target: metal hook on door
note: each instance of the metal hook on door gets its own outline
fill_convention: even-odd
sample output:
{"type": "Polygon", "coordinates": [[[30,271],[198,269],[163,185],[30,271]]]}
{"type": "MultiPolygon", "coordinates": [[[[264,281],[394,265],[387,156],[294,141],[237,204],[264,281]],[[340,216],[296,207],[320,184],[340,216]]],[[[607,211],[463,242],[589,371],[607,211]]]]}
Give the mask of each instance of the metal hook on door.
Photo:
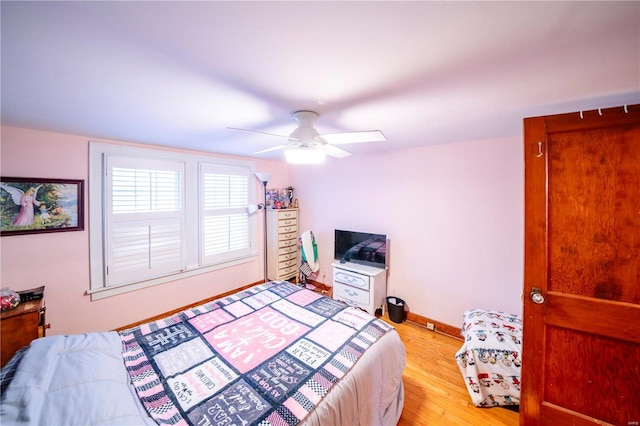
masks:
{"type": "Polygon", "coordinates": [[[543,142],[539,141],[537,144],[538,148],[538,153],[537,151],[536,157],[542,157],[544,154],[542,147],[543,147],[543,142]]]}

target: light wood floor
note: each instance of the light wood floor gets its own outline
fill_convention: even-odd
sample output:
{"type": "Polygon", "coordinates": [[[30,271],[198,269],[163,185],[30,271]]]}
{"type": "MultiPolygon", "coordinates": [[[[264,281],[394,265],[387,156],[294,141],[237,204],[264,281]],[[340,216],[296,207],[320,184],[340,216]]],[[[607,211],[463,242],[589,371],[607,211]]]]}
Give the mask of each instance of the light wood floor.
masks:
{"type": "Polygon", "coordinates": [[[389,321],[388,317],[383,317],[387,322],[396,328],[405,346],[407,354],[407,362],[403,378],[405,389],[405,405],[398,426],[431,425],[437,426],[456,425],[504,425],[513,426],[519,424],[519,413],[503,408],[478,408],[473,406],[462,377],[454,358],[455,352],[462,346],[462,341],[427,329],[419,325],[406,321],[400,324],[389,321]]]}

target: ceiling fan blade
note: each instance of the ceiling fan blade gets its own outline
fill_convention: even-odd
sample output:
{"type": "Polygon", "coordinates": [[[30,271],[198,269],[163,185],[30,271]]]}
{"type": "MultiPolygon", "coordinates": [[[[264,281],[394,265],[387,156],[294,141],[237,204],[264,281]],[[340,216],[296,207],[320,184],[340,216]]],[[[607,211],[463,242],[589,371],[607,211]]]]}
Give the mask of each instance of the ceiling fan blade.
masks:
{"type": "Polygon", "coordinates": [[[285,145],[279,145],[277,146],[276,146],[258,151],[251,153],[254,154],[260,154],[277,150],[282,149],[283,149],[287,146],[285,145]]]}
{"type": "Polygon", "coordinates": [[[387,140],[384,134],[379,130],[372,130],[370,131],[344,132],[337,133],[321,134],[320,136],[329,144],[336,145],[353,143],[372,142],[385,141],[387,140]]]}
{"type": "Polygon", "coordinates": [[[335,146],[329,144],[325,144],[324,146],[326,155],[328,155],[337,158],[343,158],[347,157],[351,155],[352,154],[342,149],[335,146]]]}
{"type": "Polygon", "coordinates": [[[227,127],[227,129],[254,133],[272,136],[284,138],[288,138],[288,136],[258,131],[254,130],[238,128],[231,127],[227,127]]]}

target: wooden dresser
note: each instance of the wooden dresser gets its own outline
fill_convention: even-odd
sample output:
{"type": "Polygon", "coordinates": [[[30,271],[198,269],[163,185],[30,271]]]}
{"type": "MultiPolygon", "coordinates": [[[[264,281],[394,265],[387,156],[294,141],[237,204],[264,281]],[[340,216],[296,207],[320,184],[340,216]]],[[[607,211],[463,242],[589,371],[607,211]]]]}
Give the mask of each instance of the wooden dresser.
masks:
{"type": "Polygon", "coordinates": [[[300,264],[300,260],[298,234],[298,209],[267,209],[267,274],[269,280],[288,280],[297,276],[298,271],[300,264]]]}
{"type": "Polygon", "coordinates": [[[44,298],[30,301],[20,303],[17,307],[8,311],[2,313],[0,317],[1,347],[1,353],[0,366],[4,366],[19,349],[30,344],[32,340],[45,336],[45,330],[48,326],[45,320],[45,305],[44,298]]]}

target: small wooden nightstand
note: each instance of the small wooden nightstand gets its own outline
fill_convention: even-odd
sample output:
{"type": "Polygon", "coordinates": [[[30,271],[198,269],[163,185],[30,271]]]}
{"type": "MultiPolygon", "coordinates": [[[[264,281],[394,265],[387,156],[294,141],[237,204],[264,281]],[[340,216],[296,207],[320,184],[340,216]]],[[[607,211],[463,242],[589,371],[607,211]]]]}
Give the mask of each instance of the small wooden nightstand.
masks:
{"type": "Polygon", "coordinates": [[[45,330],[51,326],[45,322],[45,307],[44,298],[20,303],[16,308],[2,313],[0,317],[0,330],[1,336],[0,347],[0,367],[5,365],[18,350],[25,346],[30,344],[32,340],[45,336],[45,330]]]}

